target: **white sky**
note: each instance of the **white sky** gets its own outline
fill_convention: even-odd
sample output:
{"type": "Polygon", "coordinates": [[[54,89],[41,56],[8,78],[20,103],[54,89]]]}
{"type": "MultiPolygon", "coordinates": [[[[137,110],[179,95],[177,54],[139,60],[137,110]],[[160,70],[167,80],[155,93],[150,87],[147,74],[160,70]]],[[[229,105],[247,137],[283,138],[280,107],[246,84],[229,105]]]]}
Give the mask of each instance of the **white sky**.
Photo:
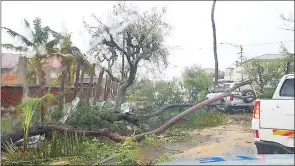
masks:
{"type": "MultiPolygon", "coordinates": [[[[212,33],[210,15],[212,2],[208,1],[136,1],[131,1],[126,3],[132,3],[143,9],[147,9],[155,6],[159,7],[168,6],[166,17],[167,21],[172,27],[172,34],[167,39],[166,45],[172,47],[169,59],[170,65],[161,77],[167,79],[180,76],[185,66],[197,64],[207,68],[214,68],[212,33]]],[[[294,13],[294,1],[271,1],[267,2],[263,1],[219,1],[216,3],[215,20],[217,32],[217,43],[223,42],[246,45],[294,40],[294,32],[282,30],[284,23],[279,17],[281,13],[287,15],[294,13]]],[[[104,18],[116,2],[114,1],[87,1],[89,2],[81,1],[54,1],[50,2],[34,1],[27,2],[19,1],[2,1],[1,26],[8,27],[20,33],[24,33],[23,18],[28,19],[31,23],[34,18],[38,16],[42,19],[43,25],[46,25],[57,31],[62,31],[66,28],[69,32],[73,32],[72,37],[73,43],[81,49],[85,54],[89,47],[89,37],[83,25],[83,19],[90,20],[92,14],[104,18]]],[[[222,70],[234,63],[237,59],[239,50],[233,47],[226,45],[218,45],[218,56],[220,69],[222,70]]],[[[269,53],[279,53],[280,49],[280,43],[244,47],[244,55],[247,57],[253,57],[269,53]]],[[[2,43],[11,43],[15,42],[7,34],[2,32],[2,43]]],[[[290,52],[294,52],[294,41],[285,43],[290,52]]]]}

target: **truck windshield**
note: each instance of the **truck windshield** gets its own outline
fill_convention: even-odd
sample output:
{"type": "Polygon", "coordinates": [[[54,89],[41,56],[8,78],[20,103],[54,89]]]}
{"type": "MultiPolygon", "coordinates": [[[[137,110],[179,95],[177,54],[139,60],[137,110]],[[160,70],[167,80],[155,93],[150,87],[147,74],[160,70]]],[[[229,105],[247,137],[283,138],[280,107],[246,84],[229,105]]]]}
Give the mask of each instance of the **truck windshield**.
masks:
{"type": "Polygon", "coordinates": [[[286,79],[285,82],[284,82],[282,87],[280,91],[280,96],[290,97],[294,97],[294,79],[286,79]]]}

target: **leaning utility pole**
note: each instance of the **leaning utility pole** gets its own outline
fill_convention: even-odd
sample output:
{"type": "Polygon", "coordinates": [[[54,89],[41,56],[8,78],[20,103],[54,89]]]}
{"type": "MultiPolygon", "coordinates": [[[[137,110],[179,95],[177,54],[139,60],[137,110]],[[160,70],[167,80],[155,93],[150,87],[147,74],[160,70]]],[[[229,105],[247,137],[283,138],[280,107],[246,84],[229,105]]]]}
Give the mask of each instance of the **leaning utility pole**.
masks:
{"type": "MultiPolygon", "coordinates": [[[[237,54],[240,54],[240,65],[242,65],[244,57],[243,56],[243,49],[242,45],[238,46],[240,47],[240,53],[237,54]]],[[[241,77],[242,81],[244,81],[244,77],[243,70],[241,70],[241,77]]]]}
{"type": "MultiPolygon", "coordinates": [[[[238,53],[236,53],[240,55],[239,58],[240,60],[240,64],[241,66],[244,61],[243,50],[243,46],[241,45],[237,45],[230,43],[226,43],[224,42],[219,44],[225,44],[230,45],[234,47],[239,49],[241,51],[238,53]]],[[[244,77],[243,70],[241,70],[241,77],[242,81],[244,81],[244,77]]]]}
{"type": "Polygon", "coordinates": [[[218,61],[217,50],[217,46],[216,41],[217,43],[216,34],[216,29],[214,17],[215,8],[216,0],[214,0],[212,5],[211,14],[211,21],[213,33],[213,49],[214,53],[215,67],[214,85],[217,86],[218,84],[219,71],[218,66],[218,61]]]}

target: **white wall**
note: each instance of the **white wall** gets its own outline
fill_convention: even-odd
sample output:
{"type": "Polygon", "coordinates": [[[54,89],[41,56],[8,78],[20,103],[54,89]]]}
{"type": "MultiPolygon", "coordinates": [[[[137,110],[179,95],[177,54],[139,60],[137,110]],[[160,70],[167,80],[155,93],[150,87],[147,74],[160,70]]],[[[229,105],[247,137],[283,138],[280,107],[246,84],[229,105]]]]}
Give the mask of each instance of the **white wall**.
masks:
{"type": "MultiPolygon", "coordinates": [[[[231,68],[227,68],[225,71],[225,73],[224,80],[237,81],[241,81],[242,79],[242,71],[243,67],[242,66],[238,66],[238,67],[231,68]]],[[[243,78],[244,80],[248,78],[244,75],[246,74],[243,74],[243,78]]]]}

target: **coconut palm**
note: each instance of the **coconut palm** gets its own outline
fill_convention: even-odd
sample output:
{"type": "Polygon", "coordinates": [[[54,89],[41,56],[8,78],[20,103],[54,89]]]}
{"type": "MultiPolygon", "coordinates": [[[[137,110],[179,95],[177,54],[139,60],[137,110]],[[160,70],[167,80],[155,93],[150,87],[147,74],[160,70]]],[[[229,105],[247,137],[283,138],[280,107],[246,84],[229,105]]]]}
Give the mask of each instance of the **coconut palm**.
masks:
{"type": "Polygon", "coordinates": [[[21,41],[24,45],[22,46],[16,46],[12,44],[7,43],[5,44],[1,44],[1,46],[7,49],[28,53],[28,51],[32,51],[33,57],[30,61],[35,70],[34,74],[35,74],[38,82],[41,87],[42,88],[45,84],[45,73],[42,69],[42,65],[45,61],[47,57],[48,53],[55,52],[54,48],[59,42],[60,38],[58,38],[55,34],[48,26],[42,27],[41,23],[41,19],[37,17],[33,22],[33,28],[25,18],[24,20],[25,24],[25,28],[27,28],[31,35],[31,39],[14,31],[11,29],[6,27],[2,27],[2,29],[6,30],[7,33],[14,38],[16,38],[21,41]],[[51,41],[50,39],[50,34],[54,37],[51,41]]]}
{"type": "MultiPolygon", "coordinates": [[[[92,73],[92,66],[85,57],[80,57],[80,55],[77,59],[76,55],[72,55],[71,48],[75,46],[72,46],[71,38],[71,34],[66,32],[58,35],[63,37],[60,38],[63,38],[63,42],[61,43],[60,48],[56,48],[57,53],[52,53],[51,56],[56,56],[61,59],[62,65],[62,71],[54,82],[54,84],[60,84],[60,89],[59,106],[59,110],[62,111],[63,104],[64,98],[65,89],[65,85],[73,85],[76,72],[76,70],[79,66],[79,63],[80,59],[83,64],[83,72],[84,70],[86,74],[92,73]]],[[[77,73],[80,74],[80,72],[77,73]]]]}

